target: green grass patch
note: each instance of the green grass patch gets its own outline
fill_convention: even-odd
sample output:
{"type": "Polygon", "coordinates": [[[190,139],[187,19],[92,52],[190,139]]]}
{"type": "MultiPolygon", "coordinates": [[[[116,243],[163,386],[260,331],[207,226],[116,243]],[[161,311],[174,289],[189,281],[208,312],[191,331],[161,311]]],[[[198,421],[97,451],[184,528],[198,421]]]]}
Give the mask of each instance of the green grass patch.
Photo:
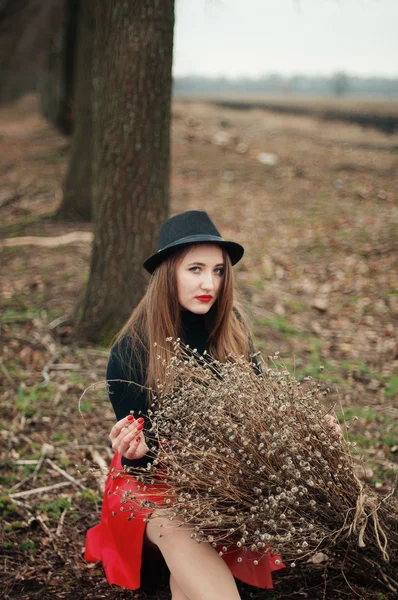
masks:
{"type": "Polygon", "coordinates": [[[286,318],[281,316],[273,318],[267,318],[254,321],[256,327],[267,327],[271,328],[276,331],[280,332],[286,335],[294,336],[298,336],[302,335],[300,331],[288,322],[286,318]]]}
{"type": "Polygon", "coordinates": [[[398,376],[393,376],[387,381],[387,386],[384,392],[384,396],[389,399],[396,397],[398,394],[398,376]]]}
{"type": "Polygon", "coordinates": [[[67,456],[60,456],[58,460],[60,464],[60,466],[66,470],[69,465],[70,467],[70,458],[67,456]]]}
{"type": "Polygon", "coordinates": [[[327,245],[324,238],[318,235],[314,237],[314,239],[309,244],[306,249],[311,253],[322,253],[327,249],[327,245]]]}
{"type": "MultiPolygon", "coordinates": [[[[26,228],[35,225],[40,225],[42,221],[47,221],[52,220],[53,216],[53,212],[49,213],[45,213],[38,215],[29,215],[21,219],[17,222],[6,226],[0,227],[0,233],[5,237],[18,237],[24,234],[26,228]]],[[[27,248],[18,247],[21,252],[27,248]]],[[[10,250],[12,248],[7,248],[10,250]]]]}
{"type": "MultiPolygon", "coordinates": [[[[15,507],[8,497],[6,496],[0,496],[0,515],[2,520],[10,517],[12,518],[18,516],[18,512],[17,512],[15,507]]],[[[2,482],[4,482],[5,477],[2,477],[2,482]]]]}
{"type": "Polygon", "coordinates": [[[20,387],[17,392],[16,399],[16,407],[28,417],[33,416],[39,408],[41,403],[50,401],[55,396],[55,387],[52,385],[43,386],[37,385],[29,389],[23,388],[20,387]]]}
{"type": "Polygon", "coordinates": [[[337,415],[340,420],[345,421],[349,421],[356,417],[365,419],[367,421],[373,421],[378,418],[378,414],[376,410],[370,407],[361,405],[357,405],[355,406],[351,406],[337,411],[337,415]]]}
{"type": "MultiPolygon", "coordinates": [[[[389,415],[384,414],[371,407],[362,405],[355,405],[337,411],[337,416],[340,422],[350,422],[356,418],[363,420],[368,424],[369,432],[364,434],[362,431],[355,431],[355,426],[352,426],[352,430],[347,433],[349,441],[357,443],[359,449],[368,449],[374,447],[380,447],[384,446],[390,448],[397,445],[398,435],[398,424],[394,418],[389,415]]],[[[391,452],[387,455],[392,459],[395,458],[391,452]]]]}
{"type": "Polygon", "coordinates": [[[88,489],[86,490],[87,489],[83,490],[81,495],[82,499],[89,502],[93,502],[96,504],[101,501],[97,494],[91,490],[88,489]]]}
{"type": "Polygon", "coordinates": [[[289,371],[293,373],[298,380],[301,380],[305,377],[310,377],[316,380],[328,383],[342,384],[343,380],[338,372],[337,366],[333,363],[322,358],[321,353],[321,340],[310,335],[307,339],[307,355],[304,355],[304,364],[294,368],[292,365],[286,365],[289,371]]]}
{"type": "Polygon", "coordinates": [[[68,375],[68,378],[69,382],[73,382],[73,383],[86,385],[86,383],[84,379],[81,376],[74,373],[72,373],[68,375]]]}
{"type": "Polygon", "coordinates": [[[361,360],[355,360],[353,361],[343,361],[341,364],[342,369],[349,372],[355,372],[355,371],[359,372],[362,376],[371,378],[373,379],[382,380],[382,376],[378,373],[372,370],[368,364],[361,360]]]}
{"type": "Polygon", "coordinates": [[[4,525],[4,532],[10,532],[16,530],[21,529],[26,527],[26,525],[23,521],[17,520],[15,521],[13,521],[4,525]]]}
{"type": "Polygon", "coordinates": [[[23,478],[31,474],[35,469],[37,465],[35,464],[27,464],[29,465],[24,465],[22,471],[22,478],[23,478]]]}
{"type": "Polygon", "coordinates": [[[382,382],[385,386],[384,395],[386,399],[390,399],[395,398],[398,394],[398,375],[392,375],[391,377],[385,376],[373,370],[368,364],[361,360],[356,360],[354,361],[345,361],[341,363],[341,366],[344,371],[348,373],[359,373],[363,378],[372,379],[382,382]]]}
{"type": "Polygon", "coordinates": [[[37,549],[34,541],[32,540],[25,540],[21,542],[20,547],[23,550],[27,550],[33,553],[37,553],[37,549]]]}
{"type": "Polygon", "coordinates": [[[289,218],[289,222],[294,225],[300,226],[304,225],[305,221],[302,217],[299,217],[295,215],[290,215],[289,218]]]}
{"type": "Polygon", "coordinates": [[[14,358],[4,362],[5,367],[10,375],[17,378],[19,382],[23,381],[30,378],[30,376],[23,368],[18,360],[14,358]]]}
{"type": "Polygon", "coordinates": [[[66,434],[57,432],[51,436],[51,441],[55,443],[60,442],[65,442],[69,441],[70,438],[66,434]]]}
{"type": "Polygon", "coordinates": [[[64,272],[62,275],[62,279],[66,281],[68,281],[75,278],[76,277],[76,273],[72,273],[64,272]]]}
{"type": "Polygon", "coordinates": [[[288,300],[284,303],[288,311],[295,314],[300,314],[306,311],[308,307],[306,304],[295,300],[288,300]]]}
{"type": "Polygon", "coordinates": [[[84,400],[79,404],[79,408],[81,412],[91,412],[93,408],[92,402],[88,400],[84,400]]]}
{"type": "Polygon", "coordinates": [[[5,254],[12,254],[10,255],[21,254],[25,249],[25,248],[21,246],[12,246],[8,247],[6,246],[2,249],[2,253],[5,254]]]}
{"type": "Polygon", "coordinates": [[[266,346],[265,341],[257,338],[255,338],[255,348],[259,350],[264,350],[266,346]]]}
{"type": "Polygon", "coordinates": [[[256,290],[260,291],[264,290],[264,282],[261,280],[254,280],[252,283],[252,284],[256,290]]]}
{"type": "Polygon", "coordinates": [[[22,312],[18,311],[13,308],[6,308],[3,312],[0,318],[0,321],[4,323],[16,321],[20,323],[24,323],[32,321],[38,314],[38,310],[29,309],[22,312]]]}
{"type": "Polygon", "coordinates": [[[61,514],[65,509],[68,510],[72,508],[71,502],[66,498],[59,498],[50,502],[39,504],[38,507],[42,511],[47,513],[50,518],[57,519],[61,516],[61,514]]]}

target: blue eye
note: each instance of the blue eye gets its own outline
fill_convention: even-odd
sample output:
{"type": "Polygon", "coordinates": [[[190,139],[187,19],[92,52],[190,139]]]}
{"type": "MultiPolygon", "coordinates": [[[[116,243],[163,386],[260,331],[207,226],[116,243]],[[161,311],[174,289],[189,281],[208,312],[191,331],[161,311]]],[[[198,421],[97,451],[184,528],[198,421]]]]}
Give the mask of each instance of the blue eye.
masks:
{"type": "Polygon", "coordinates": [[[197,265],[196,267],[192,267],[189,269],[190,271],[195,273],[198,272],[199,268],[197,265]]]}
{"type": "Polygon", "coordinates": [[[216,272],[220,275],[223,275],[224,273],[224,269],[222,268],[218,268],[214,270],[216,271],[214,272],[216,272]]]}

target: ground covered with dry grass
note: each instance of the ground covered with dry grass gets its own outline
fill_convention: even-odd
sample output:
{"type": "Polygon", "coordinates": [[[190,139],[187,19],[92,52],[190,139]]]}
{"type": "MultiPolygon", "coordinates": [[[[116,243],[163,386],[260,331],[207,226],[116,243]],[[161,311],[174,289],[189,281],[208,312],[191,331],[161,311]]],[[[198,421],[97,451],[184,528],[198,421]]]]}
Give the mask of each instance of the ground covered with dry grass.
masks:
{"type": "MultiPolygon", "coordinates": [[[[346,423],[346,435],[357,444],[358,473],[362,480],[383,495],[392,492],[398,447],[397,417],[398,365],[397,324],[398,311],[397,276],[397,157],[398,137],[340,122],[324,122],[310,116],[284,116],[261,110],[238,111],[179,101],[173,105],[173,132],[172,212],[198,208],[207,210],[224,234],[246,246],[246,257],[237,267],[237,279],[252,323],[255,340],[265,357],[279,350],[281,359],[298,377],[312,376],[331,388],[328,397],[346,423]]],[[[39,116],[35,97],[27,97],[0,112],[0,231],[1,347],[0,363],[2,423],[0,433],[2,470],[0,496],[2,527],[2,568],[0,589],[5,598],[149,598],[167,599],[166,572],[148,560],[144,591],[132,592],[108,587],[100,565],[88,565],[81,559],[85,530],[99,520],[102,479],[76,467],[98,466],[111,457],[106,438],[114,418],[102,384],[107,358],[107,348],[77,346],[67,317],[84,289],[89,267],[90,244],[83,235],[78,242],[48,248],[31,245],[5,245],[5,239],[21,236],[56,236],[78,231],[88,234],[91,226],[55,221],[52,216],[60,200],[69,142],[39,116]],[[79,406],[77,401],[86,387],[93,384],[79,406]],[[154,582],[154,572],[162,575],[154,582]]],[[[276,575],[274,592],[244,588],[242,598],[365,598],[377,600],[394,597],[394,583],[387,577],[382,563],[371,560],[368,574],[346,572],[344,562],[328,565],[305,565],[276,575]]]]}

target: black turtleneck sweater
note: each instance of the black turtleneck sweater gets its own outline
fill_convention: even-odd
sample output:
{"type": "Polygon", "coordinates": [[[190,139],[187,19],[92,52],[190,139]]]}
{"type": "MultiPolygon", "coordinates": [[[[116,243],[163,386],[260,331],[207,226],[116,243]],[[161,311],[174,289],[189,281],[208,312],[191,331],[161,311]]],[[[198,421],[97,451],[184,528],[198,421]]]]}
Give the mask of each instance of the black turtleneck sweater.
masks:
{"type": "MultiPolygon", "coordinates": [[[[117,422],[131,413],[137,418],[142,415],[145,419],[144,426],[144,435],[149,423],[147,416],[147,395],[145,389],[138,387],[145,385],[145,354],[139,361],[135,354],[131,352],[129,338],[125,338],[112,348],[106,374],[106,378],[108,382],[109,396],[116,416],[117,422]],[[128,357],[132,356],[129,366],[121,360],[120,355],[128,357]],[[144,363],[144,370],[140,365],[144,363]],[[134,385],[133,381],[140,385],[134,385]]],[[[191,347],[196,349],[200,355],[208,349],[209,337],[205,324],[204,316],[195,314],[189,311],[182,311],[183,341],[191,347]]],[[[142,459],[130,460],[122,457],[122,466],[146,466],[149,457],[143,457],[142,459]]]]}

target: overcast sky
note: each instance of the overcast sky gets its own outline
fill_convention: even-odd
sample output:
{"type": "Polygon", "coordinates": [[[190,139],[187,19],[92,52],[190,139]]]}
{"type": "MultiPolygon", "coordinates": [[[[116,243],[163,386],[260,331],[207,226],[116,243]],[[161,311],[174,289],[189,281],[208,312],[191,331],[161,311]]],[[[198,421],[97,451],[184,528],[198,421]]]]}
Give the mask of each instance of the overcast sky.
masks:
{"type": "Polygon", "coordinates": [[[200,75],[253,76],[275,72],[287,75],[296,73],[328,75],[342,69],[350,74],[398,76],[398,0],[176,0],[176,15],[174,57],[174,76],[196,74],[200,75]]]}

